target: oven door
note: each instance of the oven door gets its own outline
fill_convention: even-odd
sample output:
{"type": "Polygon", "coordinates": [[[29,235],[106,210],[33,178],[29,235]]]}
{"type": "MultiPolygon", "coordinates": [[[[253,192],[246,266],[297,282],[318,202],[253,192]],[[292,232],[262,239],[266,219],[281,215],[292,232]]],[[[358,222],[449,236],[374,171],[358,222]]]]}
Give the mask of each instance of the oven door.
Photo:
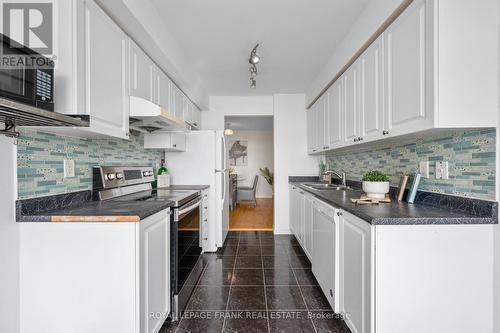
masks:
{"type": "Polygon", "coordinates": [[[172,287],[173,293],[172,316],[173,320],[177,320],[187,304],[187,302],[203,270],[204,266],[203,260],[200,260],[202,252],[201,237],[201,196],[174,210],[172,230],[172,249],[173,255],[172,262],[174,265],[172,287]]]}

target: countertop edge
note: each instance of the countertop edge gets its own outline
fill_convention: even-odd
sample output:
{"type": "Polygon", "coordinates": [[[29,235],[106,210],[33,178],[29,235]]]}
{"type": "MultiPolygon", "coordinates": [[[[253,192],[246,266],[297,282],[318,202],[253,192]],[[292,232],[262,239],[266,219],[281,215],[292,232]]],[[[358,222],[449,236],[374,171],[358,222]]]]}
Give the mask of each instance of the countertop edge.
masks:
{"type": "Polygon", "coordinates": [[[322,197],[299,182],[289,182],[290,185],[294,185],[312,195],[316,198],[326,203],[344,210],[358,217],[372,225],[388,226],[389,225],[435,225],[477,225],[482,224],[491,225],[498,224],[498,219],[493,216],[489,217],[430,217],[418,218],[410,217],[406,218],[398,217],[390,218],[392,217],[384,218],[373,218],[362,213],[354,209],[346,207],[336,202],[332,202],[326,198],[322,197]]]}

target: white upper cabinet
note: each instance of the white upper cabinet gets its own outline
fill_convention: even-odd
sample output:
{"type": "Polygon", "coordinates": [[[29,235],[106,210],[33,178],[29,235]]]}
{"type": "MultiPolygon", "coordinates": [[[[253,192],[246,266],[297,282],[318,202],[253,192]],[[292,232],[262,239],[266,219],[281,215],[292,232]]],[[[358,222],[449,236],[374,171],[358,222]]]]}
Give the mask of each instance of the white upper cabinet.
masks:
{"type": "Polygon", "coordinates": [[[195,128],[200,129],[201,129],[201,112],[195,105],[194,107],[194,114],[193,118],[194,122],[193,124],[195,128]]]}
{"type": "Polygon", "coordinates": [[[317,126],[315,132],[316,136],[315,145],[315,150],[320,151],[327,149],[327,137],[325,129],[326,129],[327,112],[328,102],[328,94],[324,94],[318,102],[318,106],[316,110],[316,122],[317,126]]]}
{"type": "Polygon", "coordinates": [[[344,87],[344,101],[345,105],[344,112],[344,142],[348,143],[351,142],[358,142],[360,137],[359,126],[360,113],[359,110],[359,63],[357,62],[347,70],[342,78],[344,87]]]}
{"type": "Polygon", "coordinates": [[[139,46],[133,42],[130,42],[130,76],[131,80],[130,89],[130,95],[138,97],[154,102],[154,80],[153,78],[155,70],[155,64],[139,46]]]}
{"type": "Polygon", "coordinates": [[[306,111],[306,116],[307,136],[307,145],[308,153],[311,154],[314,152],[314,130],[315,122],[314,115],[315,105],[313,105],[310,109],[306,111]]]}
{"type": "MultiPolygon", "coordinates": [[[[496,69],[498,65],[498,35],[492,27],[497,26],[497,17],[494,11],[487,9],[497,5],[494,0],[487,0],[483,6],[473,6],[469,3],[450,0],[414,0],[332,85],[328,91],[328,150],[351,145],[430,130],[467,127],[495,127],[498,121],[498,97],[496,69]],[[336,124],[338,108],[342,109],[343,143],[337,143],[338,130],[336,124]],[[336,90],[343,90],[342,101],[338,101],[336,90]],[[334,87],[339,82],[344,87],[334,87]]],[[[323,118],[310,116],[308,120],[308,126],[317,134],[323,118]]],[[[308,145],[308,153],[319,153],[317,136],[307,138],[314,141],[308,145]]],[[[314,111],[322,107],[323,99],[319,98],[310,109],[314,111]]]]}
{"type": "Polygon", "coordinates": [[[128,138],[129,111],[128,98],[128,49],[129,39],[121,29],[107,16],[103,10],[92,1],[85,1],[85,29],[86,37],[85,41],[86,76],[86,113],[91,116],[91,127],[94,131],[121,138],[128,138]]]}
{"type": "Polygon", "coordinates": [[[386,85],[387,107],[387,129],[390,135],[400,135],[434,127],[433,105],[427,100],[432,97],[427,94],[426,86],[433,81],[431,65],[432,61],[432,45],[428,39],[427,30],[427,21],[430,20],[427,2],[423,0],[416,1],[398,17],[385,32],[386,85]]]}
{"type": "Polygon", "coordinates": [[[359,78],[360,96],[360,136],[364,142],[379,138],[384,132],[384,90],[383,51],[384,47],[383,40],[383,36],[381,36],[362,54],[359,60],[359,66],[360,74],[359,78]]]}
{"type": "Polygon", "coordinates": [[[175,117],[179,119],[183,119],[184,115],[183,116],[184,106],[184,95],[180,89],[177,86],[173,85],[171,87],[171,111],[175,117]]]}
{"type": "Polygon", "coordinates": [[[170,90],[171,82],[166,74],[162,70],[155,66],[154,75],[154,103],[159,105],[166,110],[170,111],[170,90]]]}
{"type": "Polygon", "coordinates": [[[344,116],[343,107],[344,109],[343,100],[343,80],[338,80],[332,85],[328,91],[328,112],[327,123],[328,141],[328,145],[330,149],[335,148],[342,146],[343,142],[343,114],[344,116]]]}

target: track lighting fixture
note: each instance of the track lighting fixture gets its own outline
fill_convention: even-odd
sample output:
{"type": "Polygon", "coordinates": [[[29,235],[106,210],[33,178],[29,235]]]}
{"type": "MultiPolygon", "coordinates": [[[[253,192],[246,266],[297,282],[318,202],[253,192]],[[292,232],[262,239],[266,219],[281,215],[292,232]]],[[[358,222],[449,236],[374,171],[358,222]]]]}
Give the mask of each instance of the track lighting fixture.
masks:
{"type": "Polygon", "coordinates": [[[254,89],[256,88],[256,78],[258,74],[258,70],[256,65],[260,62],[260,58],[257,54],[257,49],[259,45],[258,43],[252,50],[249,58],[250,68],[249,67],[250,75],[250,87],[254,89]]]}

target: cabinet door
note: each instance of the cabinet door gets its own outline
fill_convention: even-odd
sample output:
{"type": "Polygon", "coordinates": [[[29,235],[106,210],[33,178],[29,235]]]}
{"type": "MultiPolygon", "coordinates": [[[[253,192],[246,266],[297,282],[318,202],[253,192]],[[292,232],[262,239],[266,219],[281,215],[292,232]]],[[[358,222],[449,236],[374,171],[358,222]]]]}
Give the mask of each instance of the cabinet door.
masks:
{"type": "Polygon", "coordinates": [[[297,230],[298,240],[304,250],[304,207],[305,195],[304,197],[305,192],[299,189],[298,188],[298,192],[296,204],[296,209],[295,213],[297,217],[297,230]]]}
{"type": "Polygon", "coordinates": [[[328,145],[330,148],[334,148],[342,146],[343,142],[343,101],[343,80],[338,80],[330,87],[328,95],[328,119],[327,123],[328,129],[328,145]]]}
{"type": "Polygon", "coordinates": [[[167,75],[159,68],[155,67],[154,84],[154,102],[170,112],[170,81],[167,75]]]}
{"type": "Polygon", "coordinates": [[[141,305],[141,332],[154,333],[159,331],[164,321],[170,310],[170,233],[169,229],[170,223],[169,219],[170,215],[166,213],[160,213],[141,221],[140,227],[140,263],[141,281],[140,285],[141,305]],[[158,316],[152,316],[149,314],[158,314],[158,316]]]}
{"type": "Polygon", "coordinates": [[[309,154],[313,154],[314,144],[314,136],[315,138],[314,131],[314,104],[310,109],[306,111],[306,115],[307,133],[307,149],[309,154]]]}
{"type": "Polygon", "coordinates": [[[343,77],[344,89],[344,101],[345,105],[344,110],[344,142],[351,145],[358,142],[359,134],[359,68],[359,63],[356,62],[345,72],[343,77]]]}
{"type": "Polygon", "coordinates": [[[175,133],[171,133],[171,147],[172,151],[185,151],[186,149],[186,134],[184,133],[177,133],[173,132],[175,133]]]}
{"type": "Polygon", "coordinates": [[[130,76],[131,78],[130,95],[143,98],[150,101],[154,102],[153,83],[153,75],[155,68],[153,61],[144,53],[141,48],[132,41],[130,44],[130,76]]]}
{"type": "Polygon", "coordinates": [[[173,105],[173,109],[174,115],[177,119],[183,120],[184,102],[184,96],[183,94],[178,87],[172,84],[173,105]]]}
{"type": "Polygon", "coordinates": [[[296,211],[296,196],[298,191],[296,187],[292,185],[289,188],[289,219],[290,229],[293,235],[297,237],[296,218],[295,209],[296,211]]]}
{"type": "Polygon", "coordinates": [[[383,36],[381,36],[362,54],[359,60],[360,68],[360,135],[364,141],[369,141],[383,137],[384,112],[383,63],[383,36]]]}
{"type": "Polygon", "coordinates": [[[184,115],[183,113],[184,121],[187,123],[191,125],[193,123],[192,116],[192,105],[190,101],[187,97],[184,97],[184,105],[183,109],[184,115]]]}
{"type": "Polygon", "coordinates": [[[339,289],[339,275],[338,264],[339,247],[338,216],[328,216],[326,211],[321,206],[313,204],[313,241],[312,264],[312,271],[329,303],[335,312],[339,313],[338,301],[339,289]]]}
{"type": "Polygon", "coordinates": [[[325,94],[315,103],[317,104],[316,115],[316,130],[315,149],[318,151],[322,151],[328,148],[326,145],[327,141],[325,137],[326,117],[326,110],[328,99],[327,93],[325,94]]]}
{"type": "Polygon", "coordinates": [[[312,250],[313,246],[312,241],[312,223],[313,217],[312,198],[308,195],[304,195],[303,214],[303,245],[304,251],[309,259],[313,258],[312,257],[312,250]]]}
{"type": "Polygon", "coordinates": [[[433,80],[432,71],[432,44],[428,37],[431,33],[426,30],[431,24],[431,16],[427,12],[430,6],[425,0],[419,0],[413,2],[388,28],[385,33],[386,82],[387,106],[387,129],[391,135],[406,134],[433,127],[433,117],[432,104],[426,95],[426,85],[428,80],[433,80]]]}
{"type": "Polygon", "coordinates": [[[91,129],[96,132],[121,138],[128,138],[129,110],[128,87],[128,49],[129,39],[121,29],[92,1],[85,1],[85,24],[86,37],[85,41],[86,71],[86,104],[87,114],[91,115],[91,129]]]}
{"type": "Polygon", "coordinates": [[[341,268],[341,302],[340,307],[342,313],[349,313],[346,322],[353,333],[368,333],[372,331],[372,310],[373,270],[372,262],[373,250],[372,233],[370,224],[346,212],[342,212],[340,223],[341,227],[341,245],[342,249],[341,268]]]}
{"type": "Polygon", "coordinates": [[[201,112],[194,104],[193,106],[193,124],[192,124],[196,129],[200,129],[201,127],[201,112]]]}

